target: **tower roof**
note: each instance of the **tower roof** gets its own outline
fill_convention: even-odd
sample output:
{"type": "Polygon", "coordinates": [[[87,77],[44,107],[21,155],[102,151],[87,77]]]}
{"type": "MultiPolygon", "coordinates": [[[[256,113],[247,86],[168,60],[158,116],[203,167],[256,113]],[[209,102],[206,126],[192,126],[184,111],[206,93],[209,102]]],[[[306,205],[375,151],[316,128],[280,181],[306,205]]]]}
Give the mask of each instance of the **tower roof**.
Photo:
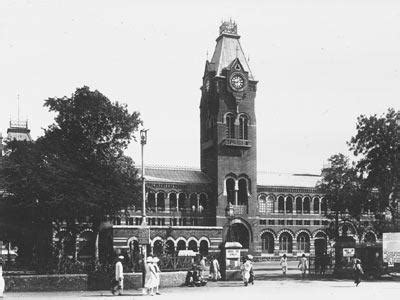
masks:
{"type": "Polygon", "coordinates": [[[10,126],[7,130],[7,138],[8,140],[27,141],[32,141],[31,135],[30,134],[30,130],[28,127],[28,123],[27,121],[23,122],[17,121],[10,121],[10,126]]]}
{"type": "Polygon", "coordinates": [[[215,71],[217,76],[221,75],[223,69],[228,67],[234,59],[238,58],[243,67],[244,71],[248,72],[248,77],[250,80],[254,80],[254,77],[250,69],[248,62],[246,58],[239,40],[241,38],[237,33],[237,24],[230,20],[222,23],[219,30],[221,35],[216,39],[217,43],[211,60],[207,71],[215,71]]]}

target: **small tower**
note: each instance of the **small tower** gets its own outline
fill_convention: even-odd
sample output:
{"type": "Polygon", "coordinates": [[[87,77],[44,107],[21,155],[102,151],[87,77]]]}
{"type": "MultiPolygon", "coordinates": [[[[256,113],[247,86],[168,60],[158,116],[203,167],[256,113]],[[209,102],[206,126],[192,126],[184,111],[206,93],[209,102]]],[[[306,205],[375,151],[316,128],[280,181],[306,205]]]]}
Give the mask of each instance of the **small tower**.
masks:
{"type": "Polygon", "coordinates": [[[28,127],[28,121],[10,121],[10,125],[8,129],[7,130],[7,138],[8,140],[27,141],[31,142],[32,140],[30,133],[30,129],[28,127]]]}

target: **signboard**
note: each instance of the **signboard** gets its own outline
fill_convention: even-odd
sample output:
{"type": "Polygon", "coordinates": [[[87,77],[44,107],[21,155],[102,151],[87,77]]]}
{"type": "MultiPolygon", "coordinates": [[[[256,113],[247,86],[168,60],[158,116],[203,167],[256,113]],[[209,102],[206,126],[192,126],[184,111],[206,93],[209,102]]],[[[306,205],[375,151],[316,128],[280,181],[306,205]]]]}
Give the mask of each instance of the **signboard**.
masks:
{"type": "Polygon", "coordinates": [[[229,259],[239,259],[240,257],[240,249],[226,249],[226,258],[229,259]]]}
{"type": "Polygon", "coordinates": [[[138,243],[143,245],[144,244],[150,244],[150,227],[146,227],[148,226],[144,227],[140,227],[138,231],[138,243]]]}
{"type": "Polygon", "coordinates": [[[178,252],[178,256],[188,256],[192,257],[196,256],[197,253],[192,250],[181,250],[178,252]]]}
{"type": "Polygon", "coordinates": [[[383,233],[382,247],[383,253],[383,261],[388,263],[389,266],[394,266],[394,263],[400,263],[400,235],[399,231],[394,233],[383,233]]]}
{"type": "Polygon", "coordinates": [[[343,257],[354,257],[355,253],[355,248],[343,248],[343,257]]]}

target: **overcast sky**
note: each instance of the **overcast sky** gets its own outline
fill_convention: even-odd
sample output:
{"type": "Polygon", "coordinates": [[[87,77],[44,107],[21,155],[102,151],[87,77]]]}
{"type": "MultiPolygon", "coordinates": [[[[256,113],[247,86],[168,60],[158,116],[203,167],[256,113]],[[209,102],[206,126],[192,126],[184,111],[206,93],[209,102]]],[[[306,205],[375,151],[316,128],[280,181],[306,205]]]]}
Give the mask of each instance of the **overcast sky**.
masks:
{"type": "MultiPolygon", "coordinates": [[[[247,1],[68,1],[15,1],[1,0],[0,5],[0,130],[5,135],[10,117],[17,119],[17,93],[21,99],[20,119],[28,118],[33,138],[42,135],[42,128],[47,127],[54,118],[43,106],[43,101],[49,97],[71,95],[77,87],[85,85],[98,90],[113,100],[127,103],[130,110],[140,110],[146,127],[150,129],[145,158],[146,163],[200,167],[199,121],[200,88],[207,52],[212,56],[221,20],[231,18],[237,22],[243,48],[250,59],[250,67],[258,82],[257,100],[258,170],[289,172],[319,172],[324,161],[332,154],[347,151],[346,143],[355,132],[356,117],[361,114],[383,114],[389,107],[400,108],[400,1],[247,1]]],[[[140,148],[138,143],[133,143],[126,152],[140,163],[140,148]]]]}

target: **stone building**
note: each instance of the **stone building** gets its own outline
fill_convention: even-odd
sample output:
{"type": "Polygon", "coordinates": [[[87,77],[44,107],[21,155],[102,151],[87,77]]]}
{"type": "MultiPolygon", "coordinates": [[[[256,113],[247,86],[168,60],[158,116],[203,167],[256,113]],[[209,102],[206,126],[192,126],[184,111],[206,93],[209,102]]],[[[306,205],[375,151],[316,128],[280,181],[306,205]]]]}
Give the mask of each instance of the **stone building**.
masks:
{"type": "MultiPolygon", "coordinates": [[[[151,229],[149,251],[157,255],[164,249],[168,252],[189,249],[203,253],[217,252],[224,241],[239,241],[249,252],[263,256],[278,256],[285,252],[288,256],[313,255],[326,252],[330,244],[325,230],[330,222],[325,216],[329,208],[323,196],[316,188],[317,183],[321,178],[319,174],[289,174],[257,172],[257,139],[255,104],[258,83],[251,69],[241,46],[236,23],[230,21],[221,23],[214,53],[210,61],[206,61],[202,82],[200,106],[200,133],[201,169],[196,169],[147,166],[145,174],[148,223],[151,229]]],[[[113,219],[112,231],[113,249],[119,251],[136,251],[138,247],[138,233],[141,222],[141,206],[131,209],[126,217],[113,219]]],[[[370,241],[377,241],[377,235],[371,230],[360,235],[355,227],[346,225],[346,229],[358,244],[366,237],[370,241]]]]}

